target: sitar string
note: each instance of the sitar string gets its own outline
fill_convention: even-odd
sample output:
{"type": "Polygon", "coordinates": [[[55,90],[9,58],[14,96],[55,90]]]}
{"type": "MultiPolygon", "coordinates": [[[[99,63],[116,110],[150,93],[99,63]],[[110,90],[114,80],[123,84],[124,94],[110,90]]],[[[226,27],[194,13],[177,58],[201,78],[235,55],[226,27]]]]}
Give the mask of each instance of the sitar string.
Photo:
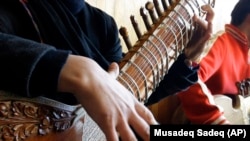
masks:
{"type": "MultiPolygon", "coordinates": [[[[188,36],[187,33],[191,28],[188,31],[187,24],[192,26],[192,17],[190,13],[194,14],[192,9],[194,9],[189,2],[184,4],[180,3],[176,6],[173,10],[165,19],[161,26],[157,27],[153,34],[149,36],[147,40],[142,44],[140,49],[135,53],[135,57],[132,57],[126,69],[123,69],[120,77],[127,77],[122,79],[128,88],[135,94],[140,101],[145,100],[140,98],[144,97],[148,98],[149,89],[154,90],[157,84],[158,86],[159,81],[167,72],[159,74],[165,67],[165,71],[169,66],[170,68],[169,61],[169,52],[172,50],[180,52],[188,41],[191,36],[188,36]],[[172,30],[178,30],[179,32],[177,34],[172,30]],[[172,37],[176,41],[169,41],[172,37]],[[190,9],[186,8],[186,5],[189,5],[190,9]],[[173,20],[173,16],[174,17],[179,20],[173,20]],[[172,28],[169,28],[168,25],[172,25],[172,28]],[[186,40],[184,42],[184,36],[186,36],[186,40]],[[141,91],[145,91],[143,92],[147,94],[142,94],[141,91]],[[149,85],[153,82],[153,86],[149,85]],[[171,47],[174,46],[175,48],[171,47]]],[[[177,56],[173,57],[176,58],[177,56]]]]}
{"type": "MultiPolygon", "coordinates": [[[[137,77],[134,79],[138,81],[137,79],[139,78],[137,77]]],[[[145,60],[143,61],[144,62],[145,62],[145,60]]],[[[155,63],[158,64],[160,63],[155,63]]],[[[138,63],[140,64],[141,64],[141,63],[138,63]]],[[[162,66],[164,66],[163,64],[162,66]]],[[[154,47],[153,46],[153,48],[154,48],[154,47]]],[[[162,57],[161,56],[161,58],[162,58],[162,57]]],[[[142,61],[139,61],[140,62],[142,61]]],[[[144,64],[145,63],[143,63],[143,64],[144,64]]],[[[143,69],[143,68],[142,67],[142,69],[143,69]]],[[[138,69],[137,68],[137,70],[138,70],[138,69]]],[[[141,71],[140,70],[140,72],[141,72],[141,71]]],[[[159,72],[159,71],[158,70],[158,72],[159,72]]],[[[141,79],[140,78],[140,80],[141,80],[141,79]]]]}

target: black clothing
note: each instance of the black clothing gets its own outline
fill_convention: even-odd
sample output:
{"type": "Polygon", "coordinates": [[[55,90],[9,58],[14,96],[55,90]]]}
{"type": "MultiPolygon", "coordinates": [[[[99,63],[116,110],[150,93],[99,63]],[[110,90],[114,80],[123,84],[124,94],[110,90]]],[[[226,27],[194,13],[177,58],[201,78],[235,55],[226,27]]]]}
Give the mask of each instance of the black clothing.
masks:
{"type": "MultiPolygon", "coordinates": [[[[94,59],[102,68],[106,70],[111,62],[119,62],[122,58],[122,50],[119,39],[117,26],[113,18],[102,11],[90,5],[83,0],[69,0],[30,0],[26,1],[12,0],[1,0],[0,5],[0,90],[10,91],[23,96],[32,97],[42,95],[49,98],[63,102],[67,104],[76,104],[77,102],[72,94],[62,93],[57,94],[57,85],[60,72],[70,53],[87,57],[94,59]]],[[[159,86],[149,99],[148,104],[154,103],[165,97],[178,91],[184,90],[197,81],[197,69],[190,69],[184,63],[185,56],[181,55],[176,62],[171,68],[159,86]]]]}
{"type": "Polygon", "coordinates": [[[156,89],[150,96],[145,104],[145,105],[149,105],[153,104],[170,95],[172,95],[178,92],[183,91],[185,90],[198,81],[198,77],[197,72],[199,68],[199,66],[197,66],[193,68],[188,67],[185,63],[185,61],[184,61],[186,58],[184,54],[180,54],[175,62],[170,68],[167,75],[165,75],[163,79],[159,84],[159,85],[156,89]]]}
{"type": "Polygon", "coordinates": [[[25,96],[31,97],[41,95],[71,104],[75,102],[72,95],[67,95],[66,102],[65,99],[60,92],[60,97],[55,95],[60,71],[70,53],[85,56],[96,60],[104,69],[108,68],[110,62],[118,62],[122,57],[122,50],[119,39],[117,26],[113,18],[102,11],[89,5],[83,1],[79,11],[79,7],[71,5],[69,9],[65,3],[67,0],[29,0],[24,6],[17,0],[0,0],[0,63],[2,67],[0,69],[0,89],[16,93],[25,96]],[[30,12],[31,16],[27,13],[30,12]]]}

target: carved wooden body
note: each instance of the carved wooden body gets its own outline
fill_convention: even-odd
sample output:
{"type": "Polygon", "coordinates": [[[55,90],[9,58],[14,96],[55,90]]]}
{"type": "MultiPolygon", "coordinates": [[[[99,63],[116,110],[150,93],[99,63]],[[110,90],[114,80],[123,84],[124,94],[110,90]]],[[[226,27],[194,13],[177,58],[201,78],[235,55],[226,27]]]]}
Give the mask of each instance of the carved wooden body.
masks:
{"type": "MultiPolygon", "coordinates": [[[[0,91],[0,131],[1,129],[0,136],[0,140],[13,141],[20,141],[26,139],[26,138],[40,135],[44,136],[49,135],[54,132],[58,132],[59,133],[69,129],[75,120],[76,117],[80,115],[81,107],[79,106],[71,106],[67,105],[48,99],[42,97],[34,98],[29,98],[19,97],[16,95],[2,91],[0,91]]],[[[80,121],[83,119],[77,119],[80,121]]]]}

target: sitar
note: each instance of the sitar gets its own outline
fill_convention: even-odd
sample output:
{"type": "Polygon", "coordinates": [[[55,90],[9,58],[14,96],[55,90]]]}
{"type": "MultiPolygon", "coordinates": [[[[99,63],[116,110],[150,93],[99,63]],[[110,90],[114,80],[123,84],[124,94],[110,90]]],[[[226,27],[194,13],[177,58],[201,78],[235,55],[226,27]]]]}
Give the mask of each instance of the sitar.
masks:
{"type": "Polygon", "coordinates": [[[192,18],[194,14],[201,16],[203,13],[200,8],[201,6],[206,4],[210,4],[214,6],[215,1],[205,0],[172,0],[166,1],[162,0],[162,6],[164,10],[161,9],[157,0],[153,0],[155,1],[146,3],[146,9],[141,7],[140,12],[146,27],[147,31],[143,36],[136,24],[136,22],[131,15],[131,20],[136,32],[138,40],[133,47],[131,44],[126,30],[123,26],[120,30],[120,32],[128,48],[128,52],[123,59],[120,64],[120,74],[118,80],[126,87],[137,97],[139,101],[145,102],[149,96],[154,90],[167,72],[169,68],[184,48],[192,36],[192,31],[194,28],[192,18]],[[151,23],[149,19],[147,12],[148,12],[151,18],[151,23]],[[156,11],[158,11],[156,15],[156,11]]]}
{"type": "MultiPolygon", "coordinates": [[[[151,93],[155,90],[159,83],[167,73],[173,63],[185,47],[190,39],[191,39],[194,27],[192,19],[194,14],[202,16],[201,6],[207,4],[214,6],[215,1],[205,0],[207,1],[195,0],[167,0],[169,1],[162,0],[161,3],[162,8],[157,0],[145,4],[145,9],[143,6],[140,10],[140,13],[145,25],[147,31],[143,36],[141,33],[136,21],[132,15],[131,17],[131,21],[135,30],[138,40],[132,47],[126,28],[121,27],[120,32],[128,48],[128,52],[120,64],[120,73],[118,80],[134,94],[140,102],[146,102],[151,93]]],[[[185,123],[186,121],[184,114],[180,115],[179,113],[184,113],[178,111],[179,102],[175,96],[168,96],[166,100],[162,101],[151,106],[149,108],[160,123],[185,123]],[[181,121],[174,121],[171,119],[181,119],[181,121]]]]}
{"type": "MultiPolygon", "coordinates": [[[[185,47],[190,39],[191,39],[194,27],[192,17],[195,14],[202,17],[204,14],[200,8],[201,5],[210,4],[213,8],[216,0],[168,0],[170,1],[161,0],[164,11],[162,11],[157,0],[145,4],[147,11],[143,8],[140,9],[141,15],[145,24],[147,31],[144,35],[142,35],[133,16],[130,17],[135,30],[138,40],[133,47],[127,34],[126,29],[122,28],[120,30],[122,36],[129,50],[120,65],[121,73],[118,79],[125,86],[142,102],[146,102],[148,98],[158,85],[162,79],[167,73],[172,64],[185,47]],[[148,15],[151,19],[151,22],[148,17],[148,15]]],[[[220,94],[216,94],[214,97],[216,104],[224,109],[226,118],[233,124],[249,124],[250,107],[248,103],[250,103],[250,98],[244,98],[240,95],[238,95],[233,99],[227,96],[220,94]]],[[[171,123],[184,124],[188,122],[177,98],[173,95],[168,97],[152,106],[148,107],[160,123],[171,123]]]]}
{"type": "MultiPolygon", "coordinates": [[[[205,15],[200,8],[202,5],[209,4],[213,7],[216,1],[204,0],[167,0],[169,1],[162,0],[161,3],[162,9],[157,0],[153,0],[155,1],[146,3],[145,8],[141,8],[140,12],[147,31],[143,36],[133,16],[130,17],[138,39],[134,46],[132,46],[128,37],[126,30],[122,28],[119,30],[128,48],[128,52],[120,64],[120,68],[121,72],[118,80],[126,87],[142,102],[146,102],[148,98],[156,88],[159,83],[168,72],[168,70],[183,50],[191,38],[195,27],[193,23],[192,18],[195,14],[201,17],[205,15]],[[150,16],[151,20],[148,20],[150,16]]],[[[179,101],[176,96],[172,95],[157,103],[148,107],[152,112],[159,123],[187,123],[184,113],[181,110],[179,101]]]]}
{"type": "MultiPolygon", "coordinates": [[[[146,3],[146,9],[141,7],[140,12],[148,32],[141,34],[139,28],[136,28],[136,22],[133,22],[137,35],[139,39],[133,47],[127,39],[127,44],[130,48],[119,65],[120,67],[120,74],[117,80],[133,93],[141,102],[145,102],[150,94],[152,93],[167,72],[169,68],[174,61],[185,46],[191,37],[193,28],[192,21],[192,17],[194,14],[201,15],[202,13],[200,9],[201,5],[209,3],[213,5],[215,1],[205,0],[204,1],[198,0],[161,0],[163,9],[159,8],[156,0],[153,5],[152,3],[146,3]],[[152,23],[148,20],[147,11],[149,11],[152,23]],[[156,15],[153,8],[158,6],[157,15],[156,15]]],[[[30,98],[21,97],[4,91],[0,91],[0,140],[29,141],[45,141],[56,140],[67,141],[69,138],[73,141],[83,137],[83,140],[89,140],[89,137],[103,140],[105,137],[98,128],[98,126],[93,122],[79,105],[73,106],[67,105],[44,97],[30,98]]],[[[123,28],[122,32],[126,33],[123,28]]]]}
{"type": "MultiPolygon", "coordinates": [[[[161,0],[161,4],[156,0],[146,3],[145,8],[140,8],[140,13],[143,19],[147,32],[142,34],[133,16],[131,16],[131,21],[134,27],[138,40],[133,46],[131,43],[125,28],[121,28],[120,31],[128,48],[128,51],[120,63],[120,73],[117,80],[125,86],[140,101],[144,103],[160,82],[167,73],[172,64],[185,47],[192,36],[194,28],[192,18],[194,14],[201,16],[204,14],[199,7],[207,3],[214,7],[215,0],[161,0]]],[[[87,140],[95,138],[97,140],[105,140],[105,137],[94,122],[89,118],[87,114],[81,107],[68,105],[42,97],[32,98],[19,97],[14,94],[0,91],[0,140],[29,141],[50,141],[59,140],[66,141],[70,138],[72,141],[81,139],[87,140]]],[[[171,120],[168,115],[164,115],[164,112],[157,112],[162,107],[169,107],[170,113],[179,117],[184,116],[176,114],[178,102],[175,97],[169,96],[164,102],[149,108],[158,120],[171,120]]]]}

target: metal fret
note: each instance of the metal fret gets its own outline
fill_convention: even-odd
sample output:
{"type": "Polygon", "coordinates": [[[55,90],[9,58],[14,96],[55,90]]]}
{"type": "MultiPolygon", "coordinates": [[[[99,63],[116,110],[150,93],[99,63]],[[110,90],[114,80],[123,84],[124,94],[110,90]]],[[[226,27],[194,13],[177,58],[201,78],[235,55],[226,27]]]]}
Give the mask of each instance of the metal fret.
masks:
{"type": "MultiPolygon", "coordinates": [[[[118,80],[122,80],[126,85],[125,87],[128,89],[129,89],[130,92],[133,93],[133,88],[132,88],[130,84],[129,86],[129,83],[122,77],[122,73],[120,73],[119,77],[118,75],[118,80]]],[[[122,82],[121,81],[121,83],[122,83],[122,82]]]]}
{"type": "MultiPolygon", "coordinates": [[[[144,81],[146,88],[145,86],[146,90],[145,93],[148,94],[148,86],[149,86],[147,81],[147,77],[146,76],[140,67],[136,64],[130,60],[129,59],[128,63],[134,66],[140,73],[141,74],[142,74],[144,81]]],[[[140,90],[138,94],[139,94],[139,101],[142,101],[141,96],[140,90]]]]}
{"type": "MultiPolygon", "coordinates": [[[[153,84],[157,84],[156,83],[155,77],[156,77],[153,64],[152,63],[149,58],[145,57],[147,56],[142,53],[141,54],[141,49],[138,53],[138,55],[142,56],[145,60],[146,58],[146,63],[147,61],[150,65],[153,75],[153,84]]],[[[156,87],[156,85],[153,85],[153,89],[157,88],[156,87]]]]}
{"type": "MultiPolygon", "coordinates": [[[[140,12],[147,30],[145,35],[137,34],[138,40],[133,48],[134,49],[130,49],[128,55],[125,56],[121,64],[121,68],[125,67],[123,71],[133,66],[139,75],[141,75],[144,77],[140,80],[148,82],[143,82],[143,86],[141,89],[137,84],[133,77],[129,77],[129,78],[133,85],[136,85],[135,93],[140,96],[142,94],[138,91],[142,90],[147,93],[149,92],[150,88],[147,77],[153,78],[153,91],[157,87],[160,81],[167,72],[169,68],[173,62],[172,59],[176,60],[178,56],[182,51],[192,36],[194,27],[192,17],[194,14],[199,15],[204,14],[199,6],[203,3],[208,5],[208,1],[204,2],[205,0],[200,1],[196,0],[187,0],[165,1],[161,1],[164,11],[162,11],[162,16],[156,1],[154,3],[158,9],[158,17],[157,22],[154,22],[152,26],[148,20],[148,15],[145,13],[144,8],[140,8],[140,12]],[[133,61],[137,60],[136,57],[141,57],[146,63],[141,65],[149,65],[149,69],[146,69],[140,65],[133,61]],[[164,36],[159,32],[154,32],[161,29],[164,36]],[[150,74],[145,74],[149,71],[150,69],[150,74]],[[171,7],[169,4],[166,3],[171,3],[171,7]]],[[[127,72],[124,76],[128,77],[130,72],[127,72]]],[[[209,3],[214,2],[209,0],[209,3]]],[[[149,6],[148,9],[153,10],[152,7],[149,9],[149,6]]],[[[132,85],[130,89],[133,89],[132,85]]],[[[147,95],[146,93],[142,95],[147,95]]]]}
{"type": "MultiPolygon", "coordinates": [[[[153,57],[157,64],[158,64],[157,58],[156,58],[148,48],[143,45],[142,48],[144,49],[153,57]]],[[[157,80],[158,78],[157,82],[161,81],[158,79],[160,79],[159,72],[159,67],[160,66],[156,65],[157,67],[157,71],[156,69],[157,75],[157,80]]],[[[157,84],[157,83],[154,84],[156,88],[157,84]]]]}
{"type": "MultiPolygon", "coordinates": [[[[136,88],[137,93],[137,97],[141,96],[140,95],[140,89],[134,79],[127,73],[122,70],[121,69],[120,73],[125,75],[125,76],[129,78],[130,81],[131,79],[131,81],[134,85],[136,88]]],[[[133,93],[135,93],[134,91],[133,93]]]]}
{"type": "MultiPolygon", "coordinates": [[[[163,40],[162,40],[157,36],[153,33],[152,36],[159,41],[164,48],[162,49],[165,49],[166,55],[165,59],[166,58],[167,58],[166,63],[168,62],[168,54],[167,47],[164,43],[163,40]]],[[[164,71],[162,73],[166,72],[167,70],[167,68],[166,68],[162,70],[164,71]]],[[[167,65],[165,66],[167,67],[167,65]]],[[[164,59],[164,58],[163,57],[163,59],[164,59]]],[[[163,67],[164,67],[164,66],[163,65],[163,67]]],[[[163,75],[164,75],[165,74],[163,74],[163,75]]]]}
{"type": "MultiPolygon", "coordinates": [[[[161,64],[162,67],[164,65],[163,56],[161,52],[155,43],[153,42],[149,39],[149,41],[148,39],[149,43],[151,43],[158,52],[160,55],[160,59],[159,57],[161,64]]],[[[160,81],[162,76],[162,74],[160,77],[160,81]]],[[[157,64],[160,66],[160,63],[157,64]]],[[[152,35],[151,37],[153,37],[152,35]]],[[[162,69],[161,68],[161,70],[162,70],[162,69]]],[[[163,72],[162,73],[163,75],[163,72]]]]}
{"type": "MultiPolygon", "coordinates": [[[[175,52],[175,57],[174,58],[176,59],[178,55],[178,38],[175,34],[175,33],[172,28],[168,27],[170,26],[165,25],[166,28],[170,30],[173,34],[171,35],[174,35],[175,39],[175,41],[176,47],[174,48],[175,52]]],[[[172,20],[172,17],[168,17],[169,19],[175,22],[173,18],[172,20]]]]}
{"type": "MultiPolygon", "coordinates": [[[[181,15],[183,14],[179,14],[180,16],[180,18],[185,25],[184,27],[188,27],[193,25],[191,24],[193,23],[189,24],[189,26],[187,25],[188,23],[184,20],[185,18],[181,15]]],[[[187,9],[184,5],[179,3],[178,5],[182,7],[181,8],[185,10],[186,12],[184,13],[189,13],[187,9]]],[[[188,32],[188,28],[185,28],[186,30],[185,34],[186,32],[185,36],[186,34],[186,40],[184,41],[188,41],[189,39],[189,34],[187,34],[188,32]]],[[[190,14],[186,14],[190,17],[187,19],[189,19],[191,23],[192,21],[192,18],[190,14]]],[[[174,12],[178,13],[175,9],[174,12]]],[[[187,44],[186,42],[185,44],[187,44]]],[[[184,43],[183,44],[184,46],[184,43]]]]}

